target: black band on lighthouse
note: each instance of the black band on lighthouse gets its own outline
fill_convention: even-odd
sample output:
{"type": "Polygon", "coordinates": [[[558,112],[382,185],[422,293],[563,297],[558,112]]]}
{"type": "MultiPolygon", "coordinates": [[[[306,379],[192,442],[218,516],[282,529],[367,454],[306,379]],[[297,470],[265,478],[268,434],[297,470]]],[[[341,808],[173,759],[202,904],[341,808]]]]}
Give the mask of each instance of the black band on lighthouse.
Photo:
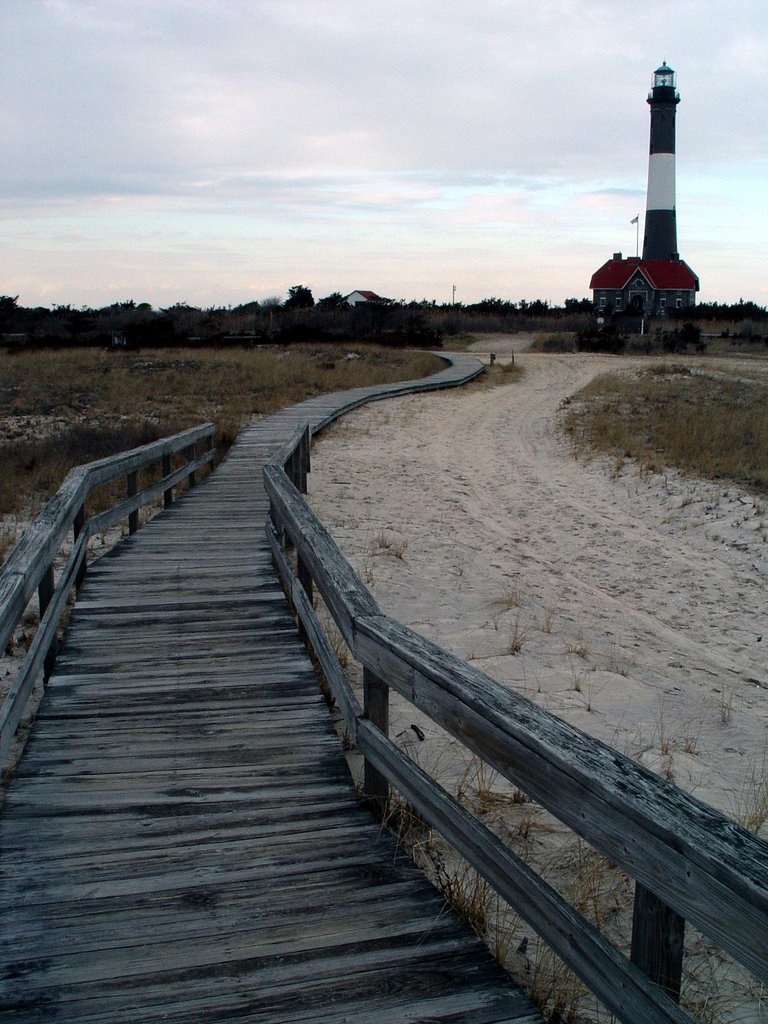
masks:
{"type": "Polygon", "coordinates": [[[650,154],[661,153],[675,153],[675,106],[666,102],[662,104],[652,103],[651,112],[650,154]]]}
{"type": "Polygon", "coordinates": [[[676,251],[677,242],[676,215],[676,210],[648,210],[646,214],[643,247],[643,259],[660,259],[669,260],[676,251]]]}

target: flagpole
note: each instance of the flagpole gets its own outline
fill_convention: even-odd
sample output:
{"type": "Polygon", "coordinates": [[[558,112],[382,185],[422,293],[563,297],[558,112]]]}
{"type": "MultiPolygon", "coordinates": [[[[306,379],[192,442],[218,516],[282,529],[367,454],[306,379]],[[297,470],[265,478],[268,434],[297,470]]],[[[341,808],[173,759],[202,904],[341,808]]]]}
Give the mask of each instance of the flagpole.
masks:
{"type": "Polygon", "coordinates": [[[636,258],[640,257],[639,256],[639,212],[635,217],[631,219],[630,223],[636,225],[636,258]]]}

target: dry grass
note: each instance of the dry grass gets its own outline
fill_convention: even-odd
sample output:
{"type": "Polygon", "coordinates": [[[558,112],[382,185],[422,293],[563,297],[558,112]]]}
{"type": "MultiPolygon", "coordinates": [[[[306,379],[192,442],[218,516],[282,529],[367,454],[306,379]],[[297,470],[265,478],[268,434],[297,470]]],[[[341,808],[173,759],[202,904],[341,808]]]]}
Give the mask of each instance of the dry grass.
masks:
{"type": "Polygon", "coordinates": [[[733,796],[733,817],[745,827],[759,834],[768,819],[768,750],[765,750],[761,761],[747,765],[740,790],[733,796]]]}
{"type": "Polygon", "coordinates": [[[508,611],[514,609],[519,609],[523,607],[526,600],[524,595],[519,588],[510,586],[505,591],[499,598],[495,599],[494,604],[499,606],[504,611],[508,611]]]}
{"type": "Polygon", "coordinates": [[[669,466],[711,479],[723,478],[768,493],[768,382],[767,378],[700,370],[678,363],[657,364],[641,372],[603,374],[575,396],[566,413],[564,426],[579,446],[608,452],[620,459],[633,458],[646,470],[660,471],[669,466]]]}
{"type": "Polygon", "coordinates": [[[397,536],[382,529],[374,539],[370,551],[371,554],[381,553],[398,559],[403,561],[409,545],[408,540],[397,536]]]}
{"type": "Polygon", "coordinates": [[[438,370],[442,363],[432,355],[361,346],[356,348],[324,345],[273,349],[168,349],[118,353],[93,349],[0,353],[0,454],[5,468],[0,483],[0,514],[36,511],[58,487],[71,466],[135,446],[207,420],[217,423],[216,445],[220,455],[226,451],[242,425],[254,416],[267,413],[317,394],[371,384],[423,376],[438,370]]]}
{"type": "MultiPolygon", "coordinates": [[[[475,756],[470,757],[456,783],[456,797],[550,883],[614,945],[629,955],[634,884],[619,867],[571,832],[475,756]]],[[[614,1019],[569,969],[472,868],[421,823],[421,831],[412,832],[403,842],[442,890],[448,902],[463,915],[532,998],[550,1024],[600,1024],[614,1019]]],[[[682,1004],[699,1024],[723,1024],[737,1020],[752,1020],[750,1008],[763,1005],[758,983],[689,927],[686,942],[682,1004]]],[[[757,766],[740,797],[740,816],[748,827],[759,828],[766,819],[765,761],[757,766]]]]}
{"type": "Polygon", "coordinates": [[[511,628],[511,633],[508,648],[509,653],[514,656],[521,652],[523,646],[527,643],[530,638],[529,632],[522,620],[520,611],[518,610],[511,628]]]}
{"type": "Polygon", "coordinates": [[[507,385],[514,382],[518,382],[524,375],[525,369],[521,364],[510,361],[497,361],[493,366],[486,366],[485,372],[467,387],[487,389],[507,385]]]}

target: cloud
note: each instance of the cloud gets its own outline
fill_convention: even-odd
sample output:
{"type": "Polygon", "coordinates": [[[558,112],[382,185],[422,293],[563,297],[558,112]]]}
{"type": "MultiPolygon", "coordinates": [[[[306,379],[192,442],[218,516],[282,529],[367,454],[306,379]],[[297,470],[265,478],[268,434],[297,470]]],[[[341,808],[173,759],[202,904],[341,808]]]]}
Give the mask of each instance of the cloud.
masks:
{"type": "MultiPolygon", "coordinates": [[[[679,187],[707,178],[712,194],[739,207],[739,176],[757,180],[764,172],[768,106],[764,102],[767,42],[762,0],[730,4],[647,0],[641,9],[631,0],[544,0],[537,5],[507,0],[226,0],[3,0],[0,23],[6,51],[0,64],[1,120],[5,158],[0,166],[0,207],[7,217],[3,237],[10,247],[26,222],[36,225],[40,247],[65,219],[71,228],[113,239],[116,265],[123,266],[119,252],[151,237],[157,223],[183,236],[193,232],[214,252],[219,237],[227,250],[233,220],[255,218],[248,231],[270,230],[301,258],[305,221],[333,232],[332,243],[342,247],[347,232],[351,260],[362,258],[354,233],[359,225],[392,229],[388,246],[378,245],[378,274],[402,262],[396,250],[409,223],[430,235],[424,246],[438,262],[442,239],[512,225],[528,249],[546,239],[563,251],[567,245],[610,252],[616,245],[613,235],[642,205],[647,167],[648,110],[644,100],[653,68],[665,57],[678,71],[683,100],[678,116],[679,187]]],[[[705,211],[692,208],[683,235],[707,238],[705,211]]],[[[764,231],[764,214],[753,213],[752,233],[764,231]]],[[[25,273],[35,280],[32,255],[25,273]]]]}

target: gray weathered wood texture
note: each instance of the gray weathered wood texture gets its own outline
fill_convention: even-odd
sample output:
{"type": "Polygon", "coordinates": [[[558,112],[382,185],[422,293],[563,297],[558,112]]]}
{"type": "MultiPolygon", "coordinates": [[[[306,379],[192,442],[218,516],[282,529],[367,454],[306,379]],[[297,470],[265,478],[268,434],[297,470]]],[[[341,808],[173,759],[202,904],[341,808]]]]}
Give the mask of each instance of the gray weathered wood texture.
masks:
{"type": "Polygon", "coordinates": [[[271,417],[244,431],[219,469],[161,515],[90,567],[43,701],[0,815],[0,942],[4,951],[0,988],[0,1022],[90,1022],[94,1024],[245,1021],[380,1024],[427,1021],[475,1024],[540,1022],[529,1003],[355,797],[318,682],[272,568],[260,466],[301,423],[335,416],[346,397],[335,395],[271,417]]]}
{"type": "MultiPolygon", "coordinates": [[[[347,718],[347,728],[366,759],[366,776],[374,797],[381,799],[388,781],[402,793],[525,918],[621,1021],[667,1022],[690,1020],[657,986],[662,986],[675,1000],[679,995],[685,918],[689,920],[763,980],[768,980],[768,845],[759,838],[626,757],[573,728],[383,614],[281,467],[273,462],[264,472],[273,515],[310,574],[368,680],[376,680],[375,702],[366,687],[366,705],[361,715],[332,666],[328,682],[347,718]],[[638,880],[631,962],[613,949],[560,896],[534,876],[386,738],[386,686],[397,691],[638,880]]],[[[310,638],[318,629],[312,610],[300,599],[294,603],[310,638]]],[[[300,476],[290,444],[279,455],[295,482],[300,476]]],[[[275,557],[290,593],[296,591],[285,558],[275,557]]]]}
{"type": "MultiPolygon", "coordinates": [[[[205,424],[116,456],[109,457],[72,469],[54,498],[49,501],[8,556],[0,573],[0,648],[4,648],[15,625],[62,545],[69,530],[75,525],[78,534],[83,524],[83,505],[89,492],[97,487],[130,474],[170,453],[209,437],[213,429],[212,424],[205,424]]],[[[146,500],[143,493],[125,502],[121,515],[127,515],[146,500]]],[[[112,518],[99,525],[108,525],[117,519],[112,518]]],[[[183,468],[176,479],[183,479],[183,468]]],[[[209,461],[207,454],[201,461],[209,461]]]]}
{"type": "Polygon", "coordinates": [[[39,597],[40,625],[33,644],[16,675],[0,708],[0,761],[4,761],[42,667],[46,682],[51,672],[58,648],[57,630],[71,590],[83,582],[87,566],[87,542],[94,533],[127,517],[131,535],[139,529],[139,508],[163,493],[166,507],[172,502],[173,487],[186,478],[192,479],[197,468],[213,461],[212,439],[214,424],[204,424],[153,443],[72,469],[57,493],[33,522],[0,568],[0,650],[4,648],[36,587],[39,597]],[[87,518],[84,505],[92,489],[125,475],[128,497],[101,513],[87,518]],[[138,472],[159,462],[163,465],[163,479],[157,483],[138,489],[138,472]],[[74,547],[57,581],[53,566],[70,528],[73,532],[74,547]],[[172,473],[170,467],[170,455],[184,448],[189,460],[172,473]],[[205,441],[208,450],[196,458],[194,449],[199,441],[205,441]]]}

